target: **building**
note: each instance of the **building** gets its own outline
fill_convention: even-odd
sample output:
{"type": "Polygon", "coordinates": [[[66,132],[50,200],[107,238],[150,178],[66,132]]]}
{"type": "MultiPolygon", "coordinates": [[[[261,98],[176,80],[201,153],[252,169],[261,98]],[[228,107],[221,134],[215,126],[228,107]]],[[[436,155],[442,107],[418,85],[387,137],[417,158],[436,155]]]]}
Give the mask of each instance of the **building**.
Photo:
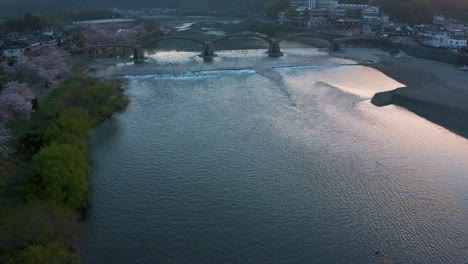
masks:
{"type": "Polygon", "coordinates": [[[433,24],[439,24],[445,22],[445,20],[446,20],[444,15],[434,15],[433,18],[433,24]]]}
{"type": "Polygon", "coordinates": [[[368,19],[372,19],[375,18],[380,17],[380,8],[375,6],[370,6],[363,10],[362,11],[362,18],[368,19]]]}
{"type": "Polygon", "coordinates": [[[427,46],[441,48],[459,48],[467,46],[467,34],[462,24],[433,24],[423,30],[420,34],[420,43],[427,46]]]}
{"type": "Polygon", "coordinates": [[[290,6],[295,8],[304,7],[309,9],[310,10],[315,9],[316,7],[316,0],[291,0],[290,2],[290,6]]]}
{"type": "Polygon", "coordinates": [[[316,3],[316,9],[323,9],[327,10],[331,13],[332,12],[339,6],[339,2],[335,0],[317,0],[316,3]]]}
{"type": "Polygon", "coordinates": [[[448,47],[454,49],[458,49],[467,46],[467,41],[466,37],[452,36],[451,35],[448,39],[448,47]]]}
{"type": "Polygon", "coordinates": [[[4,44],[2,54],[6,59],[11,60],[19,61],[23,60],[24,56],[24,52],[28,47],[28,45],[24,43],[12,43],[8,44],[4,44]]]}

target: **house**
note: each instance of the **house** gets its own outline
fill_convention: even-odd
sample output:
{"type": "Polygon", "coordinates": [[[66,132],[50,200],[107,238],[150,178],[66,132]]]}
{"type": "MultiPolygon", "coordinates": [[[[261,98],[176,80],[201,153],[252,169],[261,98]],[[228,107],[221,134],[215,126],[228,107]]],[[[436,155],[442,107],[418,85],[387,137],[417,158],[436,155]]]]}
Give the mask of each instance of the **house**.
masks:
{"type": "Polygon", "coordinates": [[[448,40],[448,46],[449,48],[458,49],[467,46],[467,39],[463,37],[451,36],[448,40]]]}
{"type": "Polygon", "coordinates": [[[363,10],[362,11],[362,18],[368,19],[372,19],[375,18],[380,17],[380,8],[378,7],[373,6],[369,6],[369,7],[363,10]]]}
{"type": "Polygon", "coordinates": [[[448,41],[450,33],[445,26],[444,26],[440,24],[434,24],[426,28],[424,32],[419,35],[422,37],[421,44],[424,45],[432,47],[448,47],[448,41]]]}
{"type": "Polygon", "coordinates": [[[426,28],[424,32],[420,33],[421,39],[421,44],[432,47],[445,48],[459,48],[467,45],[467,37],[466,32],[458,27],[451,25],[434,24],[426,28]]]}
{"type": "Polygon", "coordinates": [[[28,45],[24,43],[18,42],[16,43],[9,43],[4,45],[3,48],[2,54],[6,59],[11,60],[19,61],[23,60],[24,56],[24,52],[28,47],[28,45]]]}
{"type": "Polygon", "coordinates": [[[47,29],[42,31],[42,35],[52,37],[54,36],[54,31],[50,29],[47,29]]]}

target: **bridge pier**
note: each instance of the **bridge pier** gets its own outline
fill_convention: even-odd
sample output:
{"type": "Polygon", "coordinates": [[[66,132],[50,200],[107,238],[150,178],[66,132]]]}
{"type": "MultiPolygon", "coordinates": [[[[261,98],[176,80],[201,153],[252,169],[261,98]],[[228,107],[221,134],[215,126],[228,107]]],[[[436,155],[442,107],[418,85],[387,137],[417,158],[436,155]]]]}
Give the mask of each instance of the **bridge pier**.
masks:
{"type": "Polygon", "coordinates": [[[143,51],[141,47],[138,46],[134,48],[133,56],[133,60],[136,61],[143,61],[144,59],[144,55],[143,51]]]}
{"type": "Polygon", "coordinates": [[[341,44],[335,41],[331,43],[329,49],[329,50],[333,52],[337,52],[342,50],[342,48],[341,44]]]}
{"type": "Polygon", "coordinates": [[[271,57],[279,57],[283,56],[283,54],[280,49],[280,45],[279,41],[273,41],[269,43],[268,55],[271,57]]]}
{"type": "Polygon", "coordinates": [[[216,56],[214,53],[213,44],[210,42],[205,42],[203,46],[203,52],[201,55],[201,56],[205,62],[207,62],[212,61],[215,56],[216,56]]]}

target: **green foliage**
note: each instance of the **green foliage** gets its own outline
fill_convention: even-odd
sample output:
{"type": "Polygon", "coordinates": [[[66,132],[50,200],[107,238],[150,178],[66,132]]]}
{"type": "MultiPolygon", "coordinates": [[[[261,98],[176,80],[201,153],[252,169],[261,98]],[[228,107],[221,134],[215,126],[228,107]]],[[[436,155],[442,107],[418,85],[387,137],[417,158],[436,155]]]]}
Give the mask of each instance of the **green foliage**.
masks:
{"type": "Polygon", "coordinates": [[[40,101],[36,112],[31,116],[30,120],[21,122],[14,127],[13,131],[17,139],[14,144],[18,150],[18,155],[26,160],[33,156],[33,162],[24,173],[29,179],[29,185],[23,188],[23,196],[29,199],[35,196],[48,200],[75,210],[82,208],[86,205],[87,187],[87,175],[91,171],[86,159],[87,148],[84,139],[88,130],[98,123],[108,118],[116,111],[124,108],[128,104],[121,88],[121,83],[116,81],[101,81],[90,78],[83,78],[79,79],[72,79],[64,83],[61,88],[56,90],[45,100],[40,101]]]}
{"type": "Polygon", "coordinates": [[[6,20],[3,25],[4,27],[6,32],[31,32],[36,31],[41,29],[42,24],[44,24],[40,17],[31,15],[32,14],[26,14],[22,17],[16,18],[6,20]]]}
{"type": "Polygon", "coordinates": [[[116,111],[123,109],[128,104],[123,92],[122,83],[118,81],[105,81],[92,78],[79,77],[71,79],[65,82],[48,96],[38,102],[36,110],[28,120],[21,120],[11,126],[13,138],[9,145],[17,151],[14,157],[7,160],[0,160],[0,263],[80,263],[79,257],[72,249],[77,227],[78,214],[86,208],[88,188],[87,176],[91,170],[86,158],[87,148],[84,140],[88,130],[100,122],[108,118],[116,111]]]}
{"type": "Polygon", "coordinates": [[[98,123],[110,117],[114,112],[125,108],[128,103],[121,88],[121,83],[117,81],[100,81],[90,78],[83,79],[72,79],[63,83],[61,88],[54,91],[47,99],[39,101],[38,107],[37,111],[32,114],[30,119],[26,121],[20,121],[13,128],[13,133],[16,139],[13,143],[14,147],[18,150],[18,154],[26,158],[31,156],[38,152],[41,148],[53,142],[61,144],[68,143],[79,145],[80,149],[85,149],[82,139],[86,135],[86,131],[98,123]]]}
{"type": "Polygon", "coordinates": [[[264,5],[263,10],[266,15],[272,18],[275,18],[278,12],[283,11],[285,11],[289,6],[289,0],[266,0],[265,2],[264,0],[264,5]]]}
{"type": "Polygon", "coordinates": [[[85,205],[88,185],[87,180],[87,176],[91,169],[86,160],[86,153],[77,146],[72,144],[61,144],[57,145],[53,144],[42,149],[33,159],[40,175],[40,185],[43,189],[42,196],[48,200],[63,204],[72,209],[79,209],[85,205]]]}
{"type": "Polygon", "coordinates": [[[50,213],[50,208],[39,202],[24,203],[14,203],[10,206],[3,207],[0,211],[0,251],[8,251],[13,250],[16,248],[23,248],[31,244],[46,244],[54,240],[56,236],[54,228],[56,224],[53,217],[50,213]]]}
{"type": "Polygon", "coordinates": [[[396,15],[399,20],[402,21],[408,22],[413,24],[426,23],[431,21],[433,13],[431,3],[429,0],[410,0],[412,1],[404,2],[400,3],[398,9],[399,11],[396,15]]]}
{"type": "Polygon", "coordinates": [[[14,255],[12,254],[5,259],[5,264],[22,263],[27,264],[31,263],[38,264],[53,264],[76,263],[80,263],[81,260],[78,254],[69,252],[65,246],[61,242],[55,241],[44,246],[40,245],[29,246],[24,249],[17,252],[16,251],[14,255]]]}
{"type": "Polygon", "coordinates": [[[50,96],[54,99],[48,101],[53,108],[57,113],[69,108],[76,107],[80,107],[86,109],[89,113],[91,119],[95,119],[94,124],[110,117],[114,111],[123,109],[127,105],[127,101],[122,94],[123,92],[120,87],[121,84],[117,81],[98,81],[95,79],[73,79],[63,83],[63,88],[58,90],[50,96]]]}
{"type": "Polygon", "coordinates": [[[79,136],[85,135],[90,128],[93,124],[92,120],[87,110],[83,108],[77,107],[73,107],[68,109],[67,109],[60,114],[56,122],[61,131],[66,134],[71,134],[79,136]]]}
{"type": "MultiPolygon", "coordinates": [[[[0,207],[0,263],[53,263],[54,258],[41,258],[46,257],[45,252],[39,250],[42,246],[60,242],[62,248],[66,250],[68,261],[75,260],[80,261],[76,254],[67,252],[71,247],[76,239],[75,235],[78,228],[78,220],[75,214],[71,211],[43,201],[33,201],[35,202],[23,203],[14,202],[0,207]],[[30,255],[36,250],[45,253],[38,256],[30,255]],[[26,256],[34,257],[32,262],[26,256]],[[46,262],[38,262],[43,259],[46,262]],[[33,252],[29,252],[32,248],[33,252]]],[[[53,250],[54,254],[59,253],[53,250]]]]}
{"type": "Polygon", "coordinates": [[[296,9],[292,7],[289,7],[286,11],[286,15],[288,18],[289,19],[294,18],[292,17],[298,16],[298,13],[296,9]]]}

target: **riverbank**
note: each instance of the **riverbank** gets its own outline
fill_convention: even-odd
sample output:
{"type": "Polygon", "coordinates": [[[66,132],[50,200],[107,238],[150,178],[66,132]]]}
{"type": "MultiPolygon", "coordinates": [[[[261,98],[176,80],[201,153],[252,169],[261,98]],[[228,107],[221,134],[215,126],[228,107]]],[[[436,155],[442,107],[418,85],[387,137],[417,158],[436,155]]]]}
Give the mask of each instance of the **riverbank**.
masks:
{"type": "Polygon", "coordinates": [[[391,104],[397,105],[405,108],[412,112],[461,136],[468,138],[468,73],[459,70],[458,66],[439,62],[415,58],[402,53],[391,55],[385,52],[372,50],[365,53],[363,49],[355,48],[349,48],[342,52],[332,54],[334,56],[353,59],[361,63],[378,70],[401,83],[405,84],[406,87],[375,95],[372,101],[376,106],[385,106],[391,104]]]}
{"type": "Polygon", "coordinates": [[[85,216],[88,206],[88,175],[91,171],[91,167],[87,160],[87,148],[85,139],[90,129],[108,118],[115,112],[124,109],[128,103],[120,81],[82,77],[78,75],[66,81],[46,97],[39,100],[37,106],[29,119],[17,121],[11,125],[12,135],[9,145],[14,152],[9,158],[0,161],[0,263],[80,263],[80,257],[76,251],[76,239],[79,233],[80,221],[85,216]]]}

